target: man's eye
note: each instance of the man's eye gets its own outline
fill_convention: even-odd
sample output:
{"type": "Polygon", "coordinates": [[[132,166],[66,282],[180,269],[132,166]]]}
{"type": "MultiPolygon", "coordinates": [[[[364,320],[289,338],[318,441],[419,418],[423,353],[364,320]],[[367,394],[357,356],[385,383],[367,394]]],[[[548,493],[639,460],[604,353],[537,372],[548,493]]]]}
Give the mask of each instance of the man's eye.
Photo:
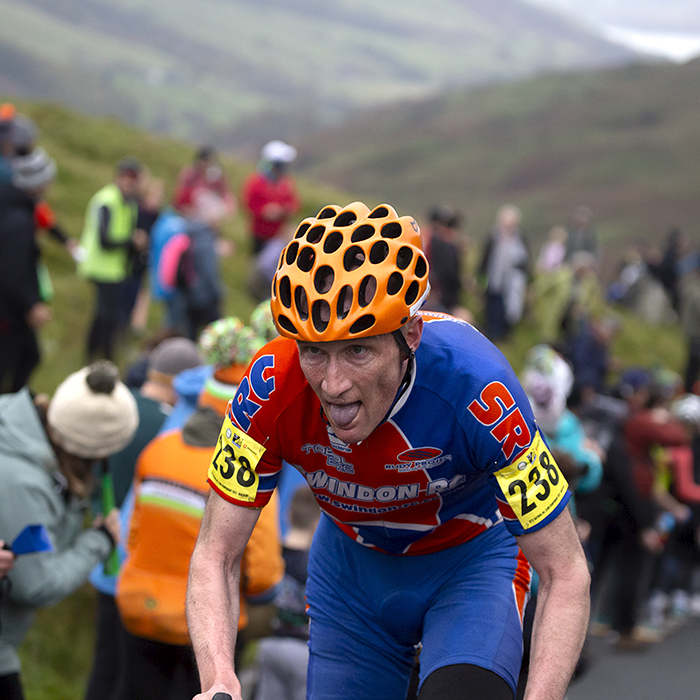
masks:
{"type": "Polygon", "coordinates": [[[352,355],[361,355],[365,353],[367,349],[363,346],[359,345],[355,345],[351,346],[350,351],[352,355]]]}

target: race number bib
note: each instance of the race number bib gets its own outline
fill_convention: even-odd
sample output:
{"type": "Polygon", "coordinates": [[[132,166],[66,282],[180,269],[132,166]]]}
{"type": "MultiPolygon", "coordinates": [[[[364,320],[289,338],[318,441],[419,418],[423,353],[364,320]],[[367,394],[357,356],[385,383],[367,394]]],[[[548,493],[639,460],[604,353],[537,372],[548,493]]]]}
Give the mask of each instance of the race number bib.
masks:
{"type": "Polygon", "coordinates": [[[538,430],[528,450],[522,454],[518,460],[495,473],[500,487],[524,529],[527,530],[546,518],[556,507],[564,496],[568,485],[540,434],[538,430]]]}
{"type": "Polygon", "coordinates": [[[208,471],[208,478],[222,493],[241,501],[254,502],[258,490],[259,478],[255,469],[266,449],[244,433],[233,424],[227,414],[220,433],[215,454],[208,471]]]}

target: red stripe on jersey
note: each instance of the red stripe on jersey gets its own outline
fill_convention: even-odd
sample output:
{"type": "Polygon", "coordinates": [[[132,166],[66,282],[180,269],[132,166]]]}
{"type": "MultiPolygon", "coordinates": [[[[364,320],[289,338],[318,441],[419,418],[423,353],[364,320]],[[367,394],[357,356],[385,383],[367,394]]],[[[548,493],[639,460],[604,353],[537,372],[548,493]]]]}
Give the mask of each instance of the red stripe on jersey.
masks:
{"type": "Polygon", "coordinates": [[[526,604],[529,596],[532,575],[532,571],[529,563],[524,554],[519,550],[517,558],[517,565],[513,580],[513,588],[520,617],[522,623],[526,604]]]}

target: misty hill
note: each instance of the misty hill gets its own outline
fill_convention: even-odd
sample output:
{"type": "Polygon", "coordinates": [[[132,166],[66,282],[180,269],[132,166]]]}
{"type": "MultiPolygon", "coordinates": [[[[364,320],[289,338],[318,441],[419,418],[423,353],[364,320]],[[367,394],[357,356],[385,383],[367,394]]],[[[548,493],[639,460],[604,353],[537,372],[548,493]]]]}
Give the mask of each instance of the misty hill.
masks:
{"type": "Polygon", "coordinates": [[[600,25],[613,24],[657,31],[700,32],[700,14],[696,0],[527,0],[534,5],[550,8],[585,20],[590,23],[600,25]]]}
{"type": "Polygon", "coordinates": [[[469,219],[469,231],[478,241],[487,230],[499,205],[511,201],[523,207],[527,231],[535,238],[544,236],[552,225],[566,222],[573,208],[583,202],[595,211],[601,236],[611,245],[638,239],[661,243],[671,225],[678,225],[700,238],[700,172],[697,155],[700,151],[700,59],[685,65],[632,66],[598,73],[551,75],[519,83],[466,91],[455,91],[441,97],[382,110],[301,143],[299,167],[305,175],[374,201],[385,200],[418,217],[433,203],[449,202],[463,210],[469,219]]]}
{"type": "Polygon", "coordinates": [[[153,130],[234,147],[250,142],[256,148],[272,135],[291,139],[320,125],[337,122],[355,109],[433,94],[446,86],[465,86],[528,76],[544,71],[618,64],[629,61],[631,54],[555,14],[517,0],[398,0],[338,2],[319,0],[141,0],[0,0],[0,91],[54,100],[97,114],[109,114],[153,130]]]}

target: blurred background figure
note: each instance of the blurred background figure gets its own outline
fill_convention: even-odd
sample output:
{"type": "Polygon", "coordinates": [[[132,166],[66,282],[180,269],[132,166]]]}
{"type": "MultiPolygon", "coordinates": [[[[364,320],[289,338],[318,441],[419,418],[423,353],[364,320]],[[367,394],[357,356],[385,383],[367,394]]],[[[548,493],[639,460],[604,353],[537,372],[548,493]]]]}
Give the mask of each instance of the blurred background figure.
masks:
{"type": "Polygon", "coordinates": [[[288,173],[289,165],[296,159],[297,153],[296,148],[278,140],[268,142],[263,148],[257,169],[245,181],[241,195],[241,201],[249,216],[249,229],[253,253],[256,257],[269,242],[277,236],[290,219],[301,207],[295,183],[288,173]]]}
{"type": "Polygon", "coordinates": [[[687,340],[687,354],[684,383],[686,392],[700,394],[700,387],[698,383],[700,376],[700,253],[695,265],[690,267],[681,279],[679,287],[680,293],[680,319],[683,332],[687,340]]]}
{"type": "Polygon", "coordinates": [[[424,249],[429,262],[431,293],[425,309],[447,313],[472,323],[474,316],[463,306],[462,297],[465,287],[463,277],[463,261],[466,251],[466,243],[460,234],[463,223],[463,216],[447,205],[439,205],[432,208],[428,213],[429,226],[423,234],[424,249]]]}
{"type": "MultiPolygon", "coordinates": [[[[138,459],[133,487],[133,514],[130,520],[126,561],[119,575],[116,592],[116,601],[125,630],[125,663],[121,698],[131,700],[161,698],[188,700],[199,692],[199,679],[190,646],[185,615],[185,599],[189,561],[196,542],[208,489],[207,474],[223,423],[228,402],[234,396],[249,361],[263,343],[252,330],[233,318],[223,318],[209,326],[202,335],[200,348],[203,359],[215,367],[215,373],[205,383],[200,393],[197,406],[179,426],[163,431],[145,447],[138,459]]],[[[277,498],[268,515],[262,512],[243,556],[242,592],[240,630],[248,625],[244,599],[257,603],[271,600],[284,572],[279,535],[277,498]]]]}
{"type": "Polygon", "coordinates": [[[208,192],[217,196],[221,201],[225,209],[225,217],[233,216],[237,207],[224,171],[220,163],[215,149],[211,146],[202,146],[196,153],[192,164],[184,167],[179,174],[172,201],[173,207],[185,216],[190,216],[197,206],[196,199],[201,192],[208,192]]]}
{"type": "Polygon", "coordinates": [[[0,612],[0,696],[5,700],[22,700],[18,647],[30,626],[37,608],[54,605],[81,586],[94,566],[108,557],[119,537],[118,514],[116,510],[95,519],[91,527],[84,529],[86,500],[92,491],[94,464],[129,444],[140,419],[134,397],[118,379],[117,367],[103,361],[71,375],[59,385],[50,403],[45,398],[34,400],[27,388],[0,399],[0,538],[9,543],[28,525],[40,524],[45,527],[53,550],[19,557],[7,575],[9,585],[0,612]]]}
{"type": "Polygon", "coordinates": [[[29,154],[12,158],[12,182],[0,184],[0,393],[17,391],[26,384],[40,360],[40,351],[36,332],[50,320],[51,314],[48,304],[52,295],[48,273],[41,261],[40,251],[36,238],[35,208],[37,203],[45,194],[56,174],[56,163],[39,147],[29,154]]]}
{"type": "Polygon", "coordinates": [[[81,244],[85,251],[85,257],[79,266],[79,273],[94,284],[96,297],[93,319],[88,334],[86,351],[89,360],[101,355],[108,359],[113,359],[118,334],[126,325],[125,309],[126,283],[129,272],[129,259],[133,251],[144,251],[148,244],[147,235],[136,229],[140,180],[143,167],[140,161],[133,158],[123,158],[117,165],[114,181],[101,189],[91,198],[87,208],[81,244]]]}
{"type": "MultiPolygon", "coordinates": [[[[130,443],[109,458],[108,472],[110,476],[114,502],[117,508],[121,508],[133,481],[137,459],[144,448],[157,435],[176,400],[176,394],[172,387],[172,379],[182,371],[200,364],[200,357],[197,344],[187,338],[168,338],[159,343],[149,354],[146,378],[138,389],[131,389],[138,410],[139,426],[130,443]]],[[[94,655],[85,700],[117,700],[121,691],[121,685],[124,672],[124,632],[114,598],[118,571],[105,571],[105,567],[98,565],[91,572],[90,581],[97,591],[96,632],[94,655]]],[[[93,496],[93,511],[100,512],[103,494],[101,487],[93,496]]]]}
{"type": "Polygon", "coordinates": [[[575,253],[582,251],[589,253],[597,260],[598,256],[598,248],[597,235],[593,225],[593,212],[588,206],[580,205],[575,208],[572,214],[572,219],[567,229],[565,261],[570,261],[575,253]]]}
{"type": "Polygon", "coordinates": [[[514,205],[506,204],[498,210],[495,223],[486,243],[478,273],[485,287],[485,333],[490,340],[495,341],[502,340],[523,317],[529,269],[529,255],[520,226],[522,217],[520,209],[514,205]]]}

